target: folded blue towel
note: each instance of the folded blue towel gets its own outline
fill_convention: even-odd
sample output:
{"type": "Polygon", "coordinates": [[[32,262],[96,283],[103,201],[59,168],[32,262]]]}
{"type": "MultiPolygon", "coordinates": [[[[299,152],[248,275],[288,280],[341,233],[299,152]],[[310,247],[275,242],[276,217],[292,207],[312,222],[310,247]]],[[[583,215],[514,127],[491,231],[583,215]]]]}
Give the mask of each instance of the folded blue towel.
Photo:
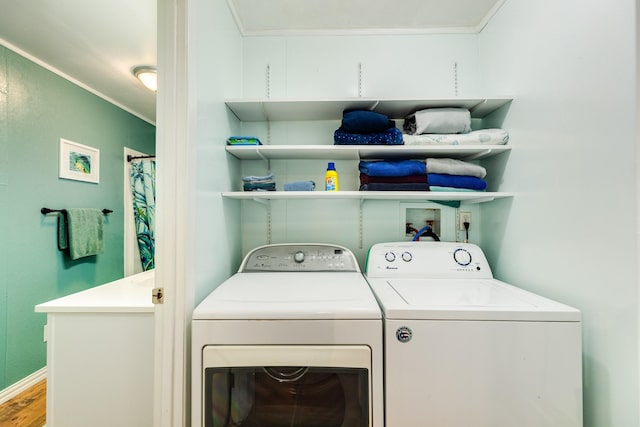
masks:
{"type": "Polygon", "coordinates": [[[393,126],[385,131],[378,133],[373,133],[363,134],[346,132],[343,128],[337,129],[334,133],[334,145],[402,145],[403,141],[402,132],[393,126]]]}
{"type": "Polygon", "coordinates": [[[426,175],[426,164],[424,161],[412,160],[401,160],[399,161],[361,161],[359,164],[359,171],[370,176],[378,176],[395,177],[413,175],[426,175]]]}
{"type": "Polygon", "coordinates": [[[487,185],[486,181],[476,177],[471,176],[453,175],[431,173],[427,175],[427,181],[430,186],[447,187],[462,188],[480,191],[486,190],[487,185]]]}
{"type": "Polygon", "coordinates": [[[368,110],[353,110],[343,112],[342,128],[345,132],[361,134],[385,132],[390,126],[389,119],[386,115],[368,110]]]}
{"type": "Polygon", "coordinates": [[[315,187],[315,182],[313,181],[296,181],[298,182],[285,183],[283,186],[283,190],[286,191],[313,191],[315,187]]]}
{"type": "Polygon", "coordinates": [[[69,254],[72,260],[103,253],[104,243],[103,237],[104,233],[103,229],[104,217],[102,210],[93,208],[75,208],[65,210],[60,215],[58,221],[58,246],[60,250],[69,250],[69,254]]]}

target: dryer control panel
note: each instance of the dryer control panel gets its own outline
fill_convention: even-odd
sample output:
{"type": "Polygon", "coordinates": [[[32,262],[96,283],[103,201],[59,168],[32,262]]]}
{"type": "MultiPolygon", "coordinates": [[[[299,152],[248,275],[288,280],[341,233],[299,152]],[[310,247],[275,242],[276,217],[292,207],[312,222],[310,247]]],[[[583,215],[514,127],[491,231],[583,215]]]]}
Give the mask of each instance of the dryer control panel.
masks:
{"type": "Polygon", "coordinates": [[[329,271],[350,272],[360,272],[356,259],[352,252],[342,246],[323,244],[273,244],[256,248],[247,254],[238,272],[266,272],[270,271],[279,272],[325,272],[329,271]]]}
{"type": "Polygon", "coordinates": [[[493,278],[490,267],[482,250],[476,245],[467,243],[418,241],[416,242],[401,242],[383,243],[372,246],[368,253],[366,271],[367,277],[420,278],[493,278]]]}

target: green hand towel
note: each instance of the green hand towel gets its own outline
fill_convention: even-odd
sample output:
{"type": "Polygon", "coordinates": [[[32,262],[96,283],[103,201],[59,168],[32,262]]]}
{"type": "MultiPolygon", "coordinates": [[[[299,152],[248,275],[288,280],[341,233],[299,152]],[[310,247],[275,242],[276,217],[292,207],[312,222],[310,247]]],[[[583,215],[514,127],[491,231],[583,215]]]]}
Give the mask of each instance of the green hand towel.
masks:
{"type": "Polygon", "coordinates": [[[60,250],[69,249],[71,259],[74,260],[84,257],[100,254],[103,252],[104,245],[103,236],[103,220],[104,215],[100,209],[86,208],[75,208],[73,209],[67,209],[65,214],[60,214],[58,225],[58,246],[60,250]]]}
{"type": "Polygon", "coordinates": [[[68,249],[68,243],[66,211],[63,211],[58,214],[58,249],[61,251],[68,249]]]}

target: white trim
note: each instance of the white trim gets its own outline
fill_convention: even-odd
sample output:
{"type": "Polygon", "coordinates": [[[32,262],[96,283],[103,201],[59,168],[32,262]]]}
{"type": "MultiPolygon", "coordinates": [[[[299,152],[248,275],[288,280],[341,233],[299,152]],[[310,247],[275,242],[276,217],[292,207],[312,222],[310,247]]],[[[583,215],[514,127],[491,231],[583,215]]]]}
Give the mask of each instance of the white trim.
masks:
{"type": "Polygon", "coordinates": [[[51,72],[103,99],[112,104],[150,124],[155,125],[154,121],[123,105],[104,94],[79,81],[58,69],[43,61],[12,44],[4,39],[0,38],[0,44],[8,49],[33,62],[51,72]]]}
{"type": "Polygon", "coordinates": [[[495,15],[505,2],[507,0],[498,0],[485,16],[476,27],[475,31],[476,33],[480,33],[488,23],[495,15]]]}
{"type": "MultiPolygon", "coordinates": [[[[636,79],[635,83],[636,97],[635,107],[636,111],[636,147],[640,146],[640,82],[638,78],[639,67],[638,58],[640,58],[640,31],[638,30],[640,22],[640,0],[636,0],[635,5],[636,16],[635,17],[635,24],[636,32],[635,36],[636,48],[635,62],[634,64],[636,79]]],[[[637,262],[636,267],[636,289],[640,289],[640,168],[637,167],[640,163],[640,152],[636,149],[636,173],[635,179],[636,205],[636,258],[637,262]]],[[[640,339],[636,340],[636,366],[640,365],[640,339]]],[[[640,330],[640,317],[636,316],[636,331],[640,330]]],[[[640,293],[636,292],[636,303],[640,306],[640,293]]],[[[640,404],[636,408],[636,417],[638,417],[640,410],[640,404]]],[[[638,381],[639,372],[636,370],[636,381],[638,381]]],[[[639,391],[636,388],[636,393],[639,391]]]]}
{"type": "Polygon", "coordinates": [[[3,390],[0,391],[0,404],[4,403],[19,395],[21,393],[27,390],[46,378],[46,374],[47,370],[46,366],[33,373],[3,390]]]}
{"type": "Polygon", "coordinates": [[[191,2],[178,0],[158,0],[158,67],[164,71],[159,76],[159,87],[157,107],[157,138],[156,153],[158,160],[157,188],[161,189],[156,200],[158,214],[156,224],[156,286],[164,289],[164,303],[155,306],[154,427],[183,427],[188,425],[189,412],[187,383],[188,379],[187,370],[187,319],[189,315],[185,307],[185,293],[186,271],[189,250],[185,230],[190,228],[192,218],[190,192],[184,190],[192,188],[194,169],[188,164],[191,151],[189,133],[189,78],[193,78],[188,71],[188,24],[191,2]]]}
{"type": "Polygon", "coordinates": [[[374,35],[415,35],[448,34],[478,34],[478,27],[440,27],[418,28],[374,28],[352,29],[324,29],[302,30],[246,30],[241,27],[240,23],[236,20],[236,24],[241,31],[243,36],[248,37],[275,36],[351,36],[374,35]]]}
{"type": "Polygon", "coordinates": [[[240,33],[240,34],[245,35],[245,29],[242,25],[242,21],[241,21],[233,0],[227,0],[227,3],[230,11],[233,16],[235,22],[240,33]]]}

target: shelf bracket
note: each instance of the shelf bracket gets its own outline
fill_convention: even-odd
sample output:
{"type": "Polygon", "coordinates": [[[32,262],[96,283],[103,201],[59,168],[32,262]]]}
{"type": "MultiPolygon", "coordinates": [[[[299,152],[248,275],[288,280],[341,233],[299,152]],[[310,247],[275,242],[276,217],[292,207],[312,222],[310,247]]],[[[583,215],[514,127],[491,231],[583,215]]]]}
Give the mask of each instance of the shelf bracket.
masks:
{"type": "Polygon", "coordinates": [[[359,244],[359,249],[363,249],[364,245],[364,241],[363,220],[363,206],[365,199],[360,197],[359,201],[358,218],[358,222],[359,244]]]}
{"type": "Polygon", "coordinates": [[[266,67],[266,97],[269,98],[271,97],[271,81],[270,76],[271,78],[270,71],[270,64],[267,64],[266,67]]]}
{"type": "Polygon", "coordinates": [[[272,244],[272,208],[271,199],[252,198],[252,200],[266,207],[267,223],[267,244],[272,244]]]}
{"type": "Polygon", "coordinates": [[[487,149],[485,150],[468,156],[463,159],[468,160],[474,160],[482,158],[489,155],[489,154],[493,152],[493,149],[487,149]]]}
{"type": "Polygon", "coordinates": [[[265,161],[267,165],[267,173],[271,173],[271,169],[270,158],[265,156],[261,151],[259,148],[257,149],[256,150],[256,154],[259,156],[261,160],[265,161]]]}
{"type": "Polygon", "coordinates": [[[458,65],[457,61],[454,61],[454,96],[458,97],[458,65]]]}
{"type": "Polygon", "coordinates": [[[489,202],[495,200],[495,197],[491,196],[486,196],[488,197],[476,198],[475,198],[471,200],[464,200],[460,201],[460,204],[463,205],[476,204],[480,203],[489,202]]]}
{"type": "Polygon", "coordinates": [[[486,104],[489,100],[486,98],[479,102],[475,105],[470,108],[469,109],[470,112],[473,113],[481,106],[484,104],[486,104]]]}
{"type": "Polygon", "coordinates": [[[362,78],[363,70],[362,63],[359,63],[358,66],[358,97],[361,98],[362,96],[362,78]]]}
{"type": "Polygon", "coordinates": [[[269,199],[269,203],[267,205],[267,244],[271,244],[272,242],[272,205],[269,199]]]}

